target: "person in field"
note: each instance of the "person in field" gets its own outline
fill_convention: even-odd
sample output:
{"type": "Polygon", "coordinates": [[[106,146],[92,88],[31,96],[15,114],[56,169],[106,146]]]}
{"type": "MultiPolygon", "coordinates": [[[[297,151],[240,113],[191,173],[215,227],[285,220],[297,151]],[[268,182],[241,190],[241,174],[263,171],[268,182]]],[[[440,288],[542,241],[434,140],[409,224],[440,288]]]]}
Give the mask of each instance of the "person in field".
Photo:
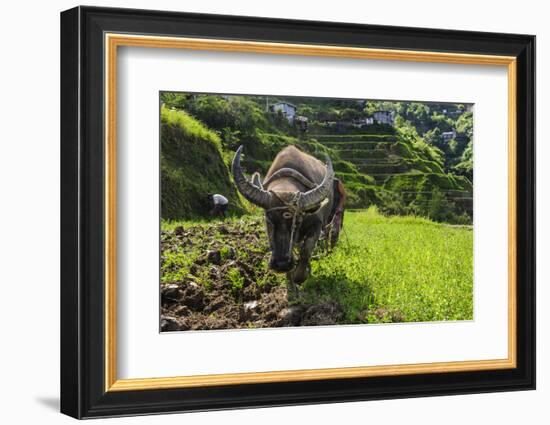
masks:
{"type": "Polygon", "coordinates": [[[212,203],[213,207],[211,211],[210,210],[210,215],[215,216],[219,216],[225,218],[229,203],[227,198],[220,194],[211,194],[210,196],[212,203]]]}

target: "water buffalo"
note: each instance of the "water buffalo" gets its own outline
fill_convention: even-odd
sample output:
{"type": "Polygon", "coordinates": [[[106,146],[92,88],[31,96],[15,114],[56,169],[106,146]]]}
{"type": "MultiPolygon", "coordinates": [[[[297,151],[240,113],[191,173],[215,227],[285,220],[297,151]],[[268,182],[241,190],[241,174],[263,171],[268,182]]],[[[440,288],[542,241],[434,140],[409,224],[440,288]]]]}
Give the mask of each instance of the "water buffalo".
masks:
{"type": "Polygon", "coordinates": [[[335,201],[334,182],[334,173],[332,163],[328,155],[326,165],[317,159],[293,146],[286,147],[276,155],[262,183],[259,174],[255,173],[250,181],[244,176],[240,163],[242,145],[236,152],[232,165],[232,172],[236,186],[242,195],[250,202],[264,209],[266,226],[271,252],[269,267],[278,272],[286,272],[291,283],[301,283],[309,277],[311,255],[322,232],[326,227],[333,213],[333,205],[335,201]],[[298,259],[294,258],[293,251],[294,247],[299,249],[298,259]]]}

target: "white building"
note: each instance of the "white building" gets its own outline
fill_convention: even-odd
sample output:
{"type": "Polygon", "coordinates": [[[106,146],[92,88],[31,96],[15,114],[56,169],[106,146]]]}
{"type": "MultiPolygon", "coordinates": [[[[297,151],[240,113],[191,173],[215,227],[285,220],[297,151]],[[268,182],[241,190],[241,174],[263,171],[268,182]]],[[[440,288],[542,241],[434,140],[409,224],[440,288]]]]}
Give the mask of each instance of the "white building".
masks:
{"type": "Polygon", "coordinates": [[[296,115],[294,119],[294,123],[297,128],[301,131],[304,132],[306,132],[308,128],[308,118],[304,116],[296,115]]]}
{"type": "Polygon", "coordinates": [[[456,131],[454,130],[450,131],[441,133],[441,136],[444,141],[448,141],[453,139],[456,138],[456,131]]]}
{"type": "Polygon", "coordinates": [[[384,124],[393,125],[394,121],[393,112],[389,111],[377,111],[373,113],[373,118],[379,123],[384,124]]]}
{"type": "Polygon", "coordinates": [[[291,123],[293,123],[296,115],[297,108],[295,105],[285,102],[279,102],[270,106],[271,111],[275,113],[282,113],[283,116],[291,123]]]}
{"type": "Polygon", "coordinates": [[[360,125],[370,125],[374,124],[374,118],[372,117],[364,117],[353,121],[355,122],[353,123],[360,125]]]}

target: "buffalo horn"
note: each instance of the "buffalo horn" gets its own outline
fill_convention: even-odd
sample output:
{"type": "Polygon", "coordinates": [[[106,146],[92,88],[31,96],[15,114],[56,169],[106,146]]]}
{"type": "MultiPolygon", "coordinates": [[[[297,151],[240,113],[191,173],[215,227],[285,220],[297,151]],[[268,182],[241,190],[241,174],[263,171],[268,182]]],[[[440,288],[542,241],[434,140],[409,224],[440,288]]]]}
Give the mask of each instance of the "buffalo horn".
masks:
{"type": "Polygon", "coordinates": [[[302,194],[300,201],[302,210],[307,210],[319,205],[323,200],[329,196],[330,192],[333,188],[334,172],[332,164],[330,157],[327,156],[326,172],[323,181],[316,187],[302,194]]]}
{"type": "Polygon", "coordinates": [[[271,201],[271,194],[267,191],[258,187],[257,187],[247,180],[243,173],[240,163],[241,153],[243,146],[241,145],[236,152],[232,164],[232,173],[237,188],[242,195],[250,202],[263,208],[269,208],[271,201]]]}

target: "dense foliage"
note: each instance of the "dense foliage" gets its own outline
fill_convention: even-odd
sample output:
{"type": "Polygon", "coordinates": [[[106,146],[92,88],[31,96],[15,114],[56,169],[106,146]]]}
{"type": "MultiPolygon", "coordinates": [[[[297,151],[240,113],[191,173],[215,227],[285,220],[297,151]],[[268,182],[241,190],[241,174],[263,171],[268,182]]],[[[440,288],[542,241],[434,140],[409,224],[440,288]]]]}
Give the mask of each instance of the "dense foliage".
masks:
{"type": "Polygon", "coordinates": [[[458,104],[350,100],[346,99],[294,98],[255,96],[230,96],[170,93],[161,93],[162,108],[161,137],[162,198],[163,218],[182,219],[205,214],[204,196],[206,192],[216,191],[230,196],[234,214],[252,208],[236,194],[231,185],[228,166],[236,149],[241,144],[245,146],[244,166],[247,172],[266,172],[274,156],[286,145],[293,144],[322,159],[324,153],[331,156],[338,176],[345,184],[348,195],[347,208],[366,208],[374,204],[385,214],[422,216],[438,221],[463,224],[472,222],[473,140],[473,115],[470,106],[458,104]],[[297,114],[308,119],[307,130],[287,120],[281,112],[275,112],[269,107],[280,100],[296,105],[297,114]],[[367,120],[379,111],[392,113],[392,124],[367,120]]]}
{"type": "Polygon", "coordinates": [[[169,219],[207,215],[212,206],[208,197],[208,193],[223,192],[231,199],[231,206],[234,211],[241,212],[245,210],[228,173],[227,167],[223,160],[220,138],[217,134],[183,111],[171,110],[162,106],[161,113],[161,201],[162,218],[169,219]]]}

